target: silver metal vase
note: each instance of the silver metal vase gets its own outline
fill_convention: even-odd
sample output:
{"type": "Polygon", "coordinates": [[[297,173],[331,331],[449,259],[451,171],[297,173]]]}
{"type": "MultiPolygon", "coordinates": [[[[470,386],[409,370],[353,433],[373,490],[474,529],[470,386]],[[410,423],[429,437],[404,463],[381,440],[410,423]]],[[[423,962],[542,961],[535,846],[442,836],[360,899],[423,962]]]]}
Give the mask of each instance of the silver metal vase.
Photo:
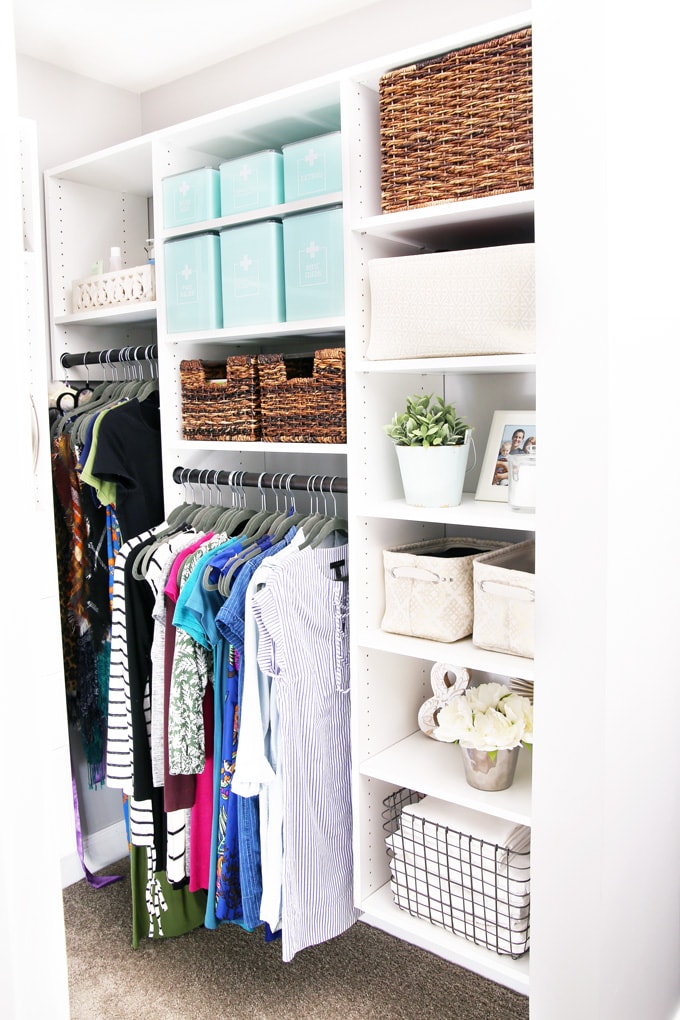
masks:
{"type": "Polygon", "coordinates": [[[464,767],[466,782],[474,788],[487,791],[499,791],[509,788],[513,782],[521,744],[511,749],[497,750],[493,756],[489,752],[470,748],[460,747],[464,767]]]}

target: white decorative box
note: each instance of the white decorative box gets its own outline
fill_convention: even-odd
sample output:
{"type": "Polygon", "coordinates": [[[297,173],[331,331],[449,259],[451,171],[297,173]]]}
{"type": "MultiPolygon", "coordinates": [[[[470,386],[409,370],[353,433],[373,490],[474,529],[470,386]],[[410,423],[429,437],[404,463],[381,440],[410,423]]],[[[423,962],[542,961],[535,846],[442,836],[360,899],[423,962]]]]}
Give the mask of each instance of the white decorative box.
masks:
{"type": "Polygon", "coordinates": [[[371,306],[371,325],[366,357],[371,360],[532,353],[536,350],[534,243],[521,244],[370,260],[368,264],[371,306]]]}
{"type": "Polygon", "coordinates": [[[150,263],[142,265],[100,274],[74,281],[72,286],[73,313],[102,309],[127,304],[155,301],[155,266],[150,263]]]}

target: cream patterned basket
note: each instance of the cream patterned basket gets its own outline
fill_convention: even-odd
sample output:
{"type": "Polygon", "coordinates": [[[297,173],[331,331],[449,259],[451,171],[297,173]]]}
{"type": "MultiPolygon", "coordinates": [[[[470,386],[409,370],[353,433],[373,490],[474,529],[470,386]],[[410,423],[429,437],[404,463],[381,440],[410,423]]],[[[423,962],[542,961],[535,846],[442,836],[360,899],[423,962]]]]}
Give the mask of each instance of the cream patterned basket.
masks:
{"type": "Polygon", "coordinates": [[[82,312],[129,304],[155,301],[155,266],[150,263],[142,265],[100,274],[74,281],[72,287],[73,313],[82,312]]]}

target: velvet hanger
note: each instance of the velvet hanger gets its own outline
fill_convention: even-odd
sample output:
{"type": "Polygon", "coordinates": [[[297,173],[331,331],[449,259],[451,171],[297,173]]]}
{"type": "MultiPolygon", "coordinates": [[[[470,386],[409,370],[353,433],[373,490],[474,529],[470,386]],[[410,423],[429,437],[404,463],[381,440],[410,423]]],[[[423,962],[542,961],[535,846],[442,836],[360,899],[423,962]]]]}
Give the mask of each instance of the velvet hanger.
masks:
{"type": "Polygon", "coordinates": [[[302,525],[305,538],[299,547],[300,551],[310,547],[315,548],[334,531],[348,532],[348,522],[337,515],[337,500],[332,491],[332,486],[337,476],[332,477],[329,484],[329,494],[333,501],[334,511],[332,516],[327,515],[327,506],[324,499],[324,513],[307,528],[302,525]]]}

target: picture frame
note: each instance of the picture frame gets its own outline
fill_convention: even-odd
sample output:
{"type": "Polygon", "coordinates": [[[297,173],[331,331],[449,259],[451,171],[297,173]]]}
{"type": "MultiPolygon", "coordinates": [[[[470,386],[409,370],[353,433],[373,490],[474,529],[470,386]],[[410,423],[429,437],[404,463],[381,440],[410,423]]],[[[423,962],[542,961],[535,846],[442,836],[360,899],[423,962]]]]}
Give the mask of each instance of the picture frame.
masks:
{"type": "Polygon", "coordinates": [[[536,410],[495,410],[493,417],[474,499],[489,501],[508,502],[508,479],[506,457],[513,443],[517,442],[519,432],[523,433],[520,446],[532,445],[535,451],[536,441],[536,410]]]}

